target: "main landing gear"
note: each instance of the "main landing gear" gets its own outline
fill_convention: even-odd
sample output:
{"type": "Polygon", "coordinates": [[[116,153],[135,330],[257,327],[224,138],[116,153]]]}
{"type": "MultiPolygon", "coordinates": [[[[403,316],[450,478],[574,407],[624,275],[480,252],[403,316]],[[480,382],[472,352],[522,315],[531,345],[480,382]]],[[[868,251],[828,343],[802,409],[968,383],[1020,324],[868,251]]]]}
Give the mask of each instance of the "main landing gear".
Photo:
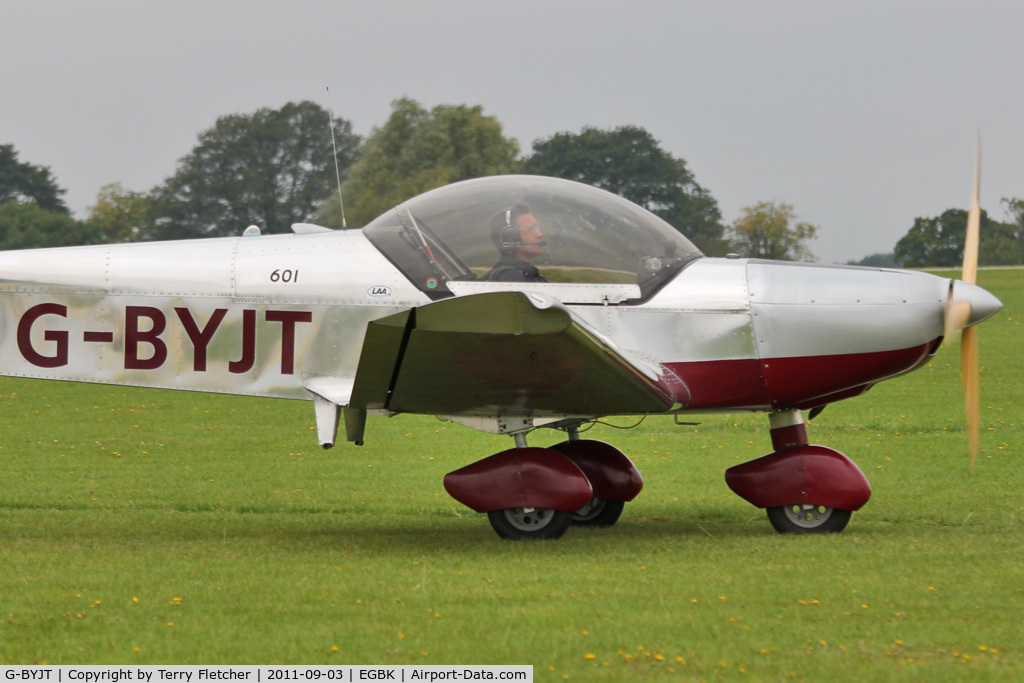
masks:
{"type": "MultiPolygon", "coordinates": [[[[444,486],[450,495],[477,512],[486,513],[495,532],[504,539],[559,539],[570,526],[610,527],[618,521],[626,502],[633,500],[643,487],[642,478],[632,462],[619,450],[603,442],[579,439],[578,432],[571,431],[568,440],[547,448],[527,447],[524,431],[514,434],[517,446],[445,475],[444,486]]],[[[842,453],[826,447],[809,444],[801,411],[787,410],[770,414],[773,453],[726,470],[726,483],[738,495],[766,512],[771,525],[780,533],[812,534],[841,532],[847,525],[853,511],[859,510],[870,498],[871,488],[860,469],[842,453]]]]}
{"type": "Polygon", "coordinates": [[[773,527],[780,533],[833,533],[843,531],[850,519],[852,512],[860,509],[870,497],[871,488],[860,469],[841,452],[821,446],[809,445],[802,415],[798,409],[770,413],[771,435],[775,452],[752,461],[730,468],[725,475],[728,486],[738,495],[757,507],[764,508],[773,527]]]}
{"type": "Polygon", "coordinates": [[[617,449],[603,442],[579,439],[577,432],[571,430],[569,440],[547,448],[528,447],[523,433],[514,434],[517,447],[494,455],[448,474],[444,480],[445,488],[452,497],[478,512],[486,512],[493,529],[501,538],[516,540],[558,539],[572,525],[599,527],[609,527],[619,519],[625,503],[634,499],[643,487],[642,477],[630,460],[617,449]]]}

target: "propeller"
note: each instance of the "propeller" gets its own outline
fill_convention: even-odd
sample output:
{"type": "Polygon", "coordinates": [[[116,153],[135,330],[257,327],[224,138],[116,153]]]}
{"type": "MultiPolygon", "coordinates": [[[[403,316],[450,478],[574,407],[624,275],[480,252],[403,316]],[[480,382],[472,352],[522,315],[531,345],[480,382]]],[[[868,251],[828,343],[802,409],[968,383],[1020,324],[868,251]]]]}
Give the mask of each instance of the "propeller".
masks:
{"type": "MultiPolygon", "coordinates": [[[[963,328],[961,340],[961,365],[969,443],[969,453],[971,469],[975,467],[979,448],[980,432],[979,366],[976,330],[973,326],[963,328]]],[[[980,238],[980,173],[981,147],[979,138],[976,145],[976,154],[971,201],[968,216],[961,280],[972,285],[976,285],[978,253],[980,238]]]]}
{"type": "Polygon", "coordinates": [[[975,325],[992,315],[1001,308],[1001,301],[976,285],[980,234],[980,169],[981,151],[980,139],[977,144],[971,203],[968,215],[961,280],[951,282],[944,317],[945,337],[958,330],[961,331],[961,360],[971,468],[975,467],[980,439],[978,359],[978,349],[975,325]]]}

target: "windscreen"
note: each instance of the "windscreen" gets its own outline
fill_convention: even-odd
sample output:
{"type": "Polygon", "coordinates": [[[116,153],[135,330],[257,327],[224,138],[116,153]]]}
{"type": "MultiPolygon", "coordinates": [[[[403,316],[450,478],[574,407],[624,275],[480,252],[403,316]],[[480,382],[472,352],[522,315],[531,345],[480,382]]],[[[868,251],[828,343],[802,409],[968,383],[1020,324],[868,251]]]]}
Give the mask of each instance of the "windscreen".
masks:
{"type": "Polygon", "coordinates": [[[446,282],[454,280],[515,279],[516,268],[550,283],[614,283],[639,285],[645,299],[701,252],[677,230],[650,212],[616,195],[577,182],[537,176],[497,176],[461,182],[434,190],[409,200],[383,215],[364,228],[364,234],[420,289],[435,299],[450,295],[446,282]]]}

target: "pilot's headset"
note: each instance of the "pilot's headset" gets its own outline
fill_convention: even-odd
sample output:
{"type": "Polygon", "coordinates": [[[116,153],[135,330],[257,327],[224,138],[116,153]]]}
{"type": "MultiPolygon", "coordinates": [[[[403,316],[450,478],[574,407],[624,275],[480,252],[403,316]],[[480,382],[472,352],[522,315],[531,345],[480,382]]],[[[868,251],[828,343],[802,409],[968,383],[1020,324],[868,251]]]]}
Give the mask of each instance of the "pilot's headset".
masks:
{"type": "Polygon", "coordinates": [[[509,207],[504,211],[505,219],[505,225],[501,230],[499,235],[500,249],[503,251],[513,251],[521,248],[523,245],[521,232],[518,226],[513,224],[513,220],[519,217],[515,214],[514,207],[509,207]]]}

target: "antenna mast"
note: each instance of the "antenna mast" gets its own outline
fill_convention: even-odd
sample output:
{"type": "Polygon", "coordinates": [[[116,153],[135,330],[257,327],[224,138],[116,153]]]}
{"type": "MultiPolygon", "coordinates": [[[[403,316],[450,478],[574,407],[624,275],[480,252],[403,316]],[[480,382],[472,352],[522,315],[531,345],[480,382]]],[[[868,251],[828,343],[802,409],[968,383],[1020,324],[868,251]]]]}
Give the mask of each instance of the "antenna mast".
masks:
{"type": "MultiPolygon", "coordinates": [[[[328,104],[331,136],[334,164],[335,168],[342,222],[342,229],[347,229],[341,185],[340,172],[338,161],[338,155],[335,136],[333,110],[330,104],[328,104]]],[[[326,88],[329,95],[329,87],[326,88]]]]}

